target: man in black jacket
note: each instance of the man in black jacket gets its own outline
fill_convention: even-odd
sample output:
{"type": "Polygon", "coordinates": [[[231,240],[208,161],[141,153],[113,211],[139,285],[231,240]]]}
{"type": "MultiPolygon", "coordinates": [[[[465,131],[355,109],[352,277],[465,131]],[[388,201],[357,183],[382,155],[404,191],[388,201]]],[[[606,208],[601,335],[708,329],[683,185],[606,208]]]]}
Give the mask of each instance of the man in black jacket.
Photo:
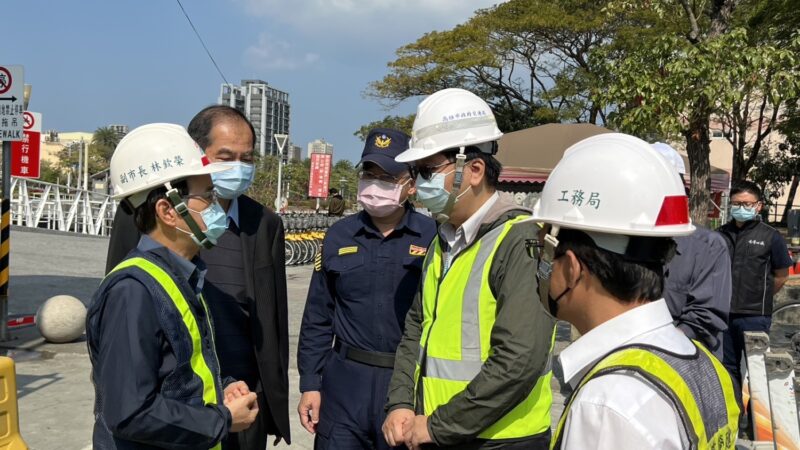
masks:
{"type": "Polygon", "coordinates": [[[788,277],[788,269],[792,264],[785,241],[778,231],[761,221],[759,214],[762,208],[760,188],[754,183],[747,181],[741,181],[731,189],[731,215],[733,219],[719,229],[725,238],[728,245],[732,264],[732,296],[728,327],[724,334],[723,350],[724,354],[723,362],[733,378],[737,400],[741,404],[741,381],[740,364],[742,352],[744,348],[744,331],[760,331],[768,333],[770,329],[774,295],[782,288],[788,277]]]}
{"type": "MultiPolygon", "coordinates": [[[[233,168],[212,179],[221,205],[228,215],[228,228],[214,248],[201,251],[200,256],[208,267],[204,291],[214,321],[216,350],[220,360],[222,376],[245,381],[258,396],[260,411],[257,421],[246,431],[234,434],[223,442],[224,449],[265,449],[268,433],[290,442],[288,410],[288,323],[283,224],[275,213],[243,194],[253,179],[253,145],[255,141],[254,129],[245,116],[235,109],[225,106],[215,105],[203,109],[190,122],[188,132],[211,161],[229,165],[233,168]]],[[[139,237],[131,216],[119,208],[115,217],[106,266],[108,272],[135,247],[139,237]]]]}

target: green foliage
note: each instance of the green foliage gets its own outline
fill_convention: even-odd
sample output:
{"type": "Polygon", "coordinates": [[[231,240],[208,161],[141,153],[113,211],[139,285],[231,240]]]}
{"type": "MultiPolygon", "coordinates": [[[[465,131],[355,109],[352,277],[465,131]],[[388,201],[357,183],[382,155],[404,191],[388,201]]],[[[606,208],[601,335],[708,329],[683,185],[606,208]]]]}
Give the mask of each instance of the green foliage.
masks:
{"type": "Polygon", "coordinates": [[[88,148],[89,157],[88,168],[88,174],[92,175],[102,171],[109,167],[109,163],[105,156],[98,153],[96,148],[89,143],[73,142],[61,149],[58,155],[60,161],[55,168],[60,172],[62,181],[66,179],[68,173],[71,172],[73,181],[78,177],[83,177],[83,173],[78,173],[79,163],[84,153],[84,146],[88,148]]]}
{"type": "Polygon", "coordinates": [[[407,116],[387,115],[382,120],[371,122],[362,126],[353,134],[363,142],[366,138],[370,130],[377,128],[388,128],[400,130],[410,135],[412,129],[415,113],[407,116]]]}
{"type": "Polygon", "coordinates": [[[333,166],[330,181],[330,187],[339,189],[340,193],[346,201],[348,208],[353,206],[356,201],[358,185],[358,169],[356,169],[351,161],[347,160],[338,160],[333,166]]]}
{"type": "Polygon", "coordinates": [[[40,176],[39,180],[50,183],[57,184],[64,179],[62,174],[57,165],[53,164],[46,160],[41,160],[40,171],[40,176]]]}
{"type": "Polygon", "coordinates": [[[779,147],[769,152],[762,153],[755,163],[753,168],[749,174],[748,179],[760,185],[768,194],[769,200],[774,201],[783,196],[785,192],[785,188],[800,171],[800,158],[796,151],[792,151],[789,147],[779,147]]]}
{"type": "MultiPolygon", "coordinates": [[[[308,198],[308,192],[310,173],[310,158],[302,161],[292,161],[284,165],[282,172],[282,179],[284,190],[288,186],[288,195],[289,209],[313,209],[317,200],[308,198]]],[[[277,194],[278,174],[278,159],[274,155],[258,159],[256,174],[253,184],[247,194],[268,207],[273,208],[277,194]]],[[[330,181],[330,187],[343,188],[349,205],[354,201],[358,182],[357,171],[349,160],[340,160],[333,165],[330,181]],[[341,183],[343,177],[345,182],[341,183]]]]}
{"type": "Polygon", "coordinates": [[[96,129],[93,135],[91,144],[92,148],[91,151],[109,163],[114,150],[119,142],[120,138],[116,131],[109,127],[101,127],[96,129]]]}
{"type": "Polygon", "coordinates": [[[591,98],[590,93],[594,78],[589,62],[589,54],[610,36],[610,27],[600,9],[601,4],[588,0],[512,0],[478,12],[467,22],[448,31],[427,33],[416,41],[397,50],[397,58],[389,64],[390,73],[381,80],[370,84],[367,94],[391,105],[412,97],[430,94],[440,89],[451,87],[461,87],[472,91],[483,98],[492,106],[500,128],[506,132],[555,121],[603,122],[603,112],[591,98]]]}

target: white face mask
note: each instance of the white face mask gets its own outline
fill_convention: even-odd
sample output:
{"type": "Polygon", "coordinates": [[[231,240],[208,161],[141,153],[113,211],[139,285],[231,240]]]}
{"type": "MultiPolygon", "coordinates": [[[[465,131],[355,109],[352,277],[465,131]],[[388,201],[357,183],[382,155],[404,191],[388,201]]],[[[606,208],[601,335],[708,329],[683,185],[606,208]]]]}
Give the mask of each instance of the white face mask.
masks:
{"type": "Polygon", "coordinates": [[[358,197],[358,202],[367,212],[370,216],[379,217],[387,217],[401,208],[405,199],[401,200],[402,192],[409,180],[401,184],[390,183],[378,180],[359,180],[358,197]]]}

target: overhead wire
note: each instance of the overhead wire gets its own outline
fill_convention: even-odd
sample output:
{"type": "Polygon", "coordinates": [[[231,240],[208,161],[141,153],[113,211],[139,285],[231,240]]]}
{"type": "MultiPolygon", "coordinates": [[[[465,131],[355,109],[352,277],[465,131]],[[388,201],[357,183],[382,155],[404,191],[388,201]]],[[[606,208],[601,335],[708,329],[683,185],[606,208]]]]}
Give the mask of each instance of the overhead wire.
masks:
{"type": "MultiPolygon", "coordinates": [[[[216,69],[225,84],[232,87],[231,82],[230,84],[208,48],[203,39],[181,2],[181,0],[176,0],[183,14],[187,20],[197,38],[201,44],[207,55],[216,69]]],[[[263,140],[267,139],[259,128],[258,133],[263,140]]]]}
{"type": "Polygon", "coordinates": [[[186,18],[199,41],[219,74],[224,82],[229,85],[230,84],[227,80],[225,76],[209,50],[201,36],[185,9],[180,0],[176,0],[181,10],[186,18]]]}

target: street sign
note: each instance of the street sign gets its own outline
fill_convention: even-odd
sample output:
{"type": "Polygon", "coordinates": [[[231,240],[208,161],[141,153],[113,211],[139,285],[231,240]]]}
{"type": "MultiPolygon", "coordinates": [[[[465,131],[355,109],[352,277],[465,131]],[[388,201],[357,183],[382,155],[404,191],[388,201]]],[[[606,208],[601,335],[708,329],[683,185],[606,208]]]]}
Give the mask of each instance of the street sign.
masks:
{"type": "Polygon", "coordinates": [[[283,154],[283,150],[287,141],[288,137],[288,135],[284,134],[275,134],[274,137],[276,144],[278,147],[279,154],[281,155],[283,154]]]}
{"type": "Polygon", "coordinates": [[[15,141],[11,143],[11,168],[10,172],[12,176],[28,178],[40,178],[41,153],[40,149],[41,143],[41,132],[42,114],[36,112],[24,111],[23,116],[23,139],[20,141],[15,141]]]}
{"type": "Polygon", "coordinates": [[[14,65],[16,66],[0,66],[0,140],[5,141],[23,141],[24,82],[23,71],[23,66],[14,65]]]}
{"type": "Polygon", "coordinates": [[[308,197],[327,198],[328,193],[331,169],[331,163],[332,155],[319,153],[311,153],[311,164],[308,197]]]}

